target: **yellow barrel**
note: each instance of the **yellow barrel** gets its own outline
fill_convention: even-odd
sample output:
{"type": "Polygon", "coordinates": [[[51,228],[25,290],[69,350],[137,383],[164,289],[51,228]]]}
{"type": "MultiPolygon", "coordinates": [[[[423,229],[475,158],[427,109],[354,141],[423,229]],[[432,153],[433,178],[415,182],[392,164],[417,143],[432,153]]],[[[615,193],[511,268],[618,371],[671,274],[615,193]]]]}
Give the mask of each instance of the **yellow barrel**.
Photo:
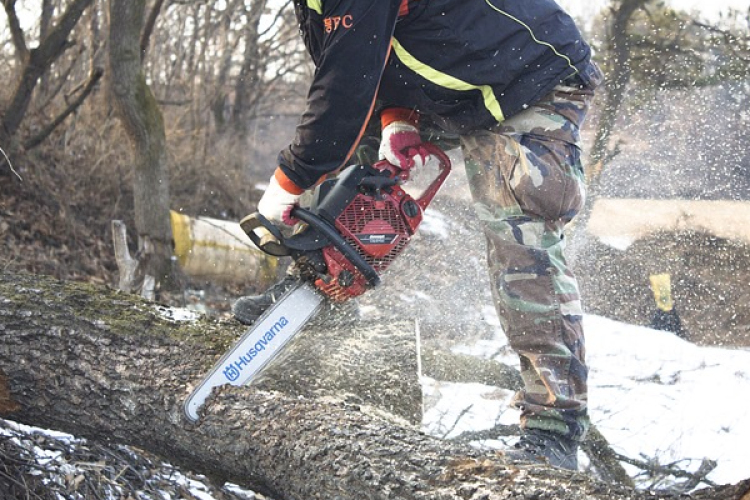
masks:
{"type": "Polygon", "coordinates": [[[226,284],[233,283],[256,283],[263,288],[276,280],[278,269],[278,259],[267,255],[258,249],[241,229],[238,222],[202,217],[191,217],[171,210],[170,215],[175,246],[174,251],[181,268],[186,275],[196,279],[226,284]]]}

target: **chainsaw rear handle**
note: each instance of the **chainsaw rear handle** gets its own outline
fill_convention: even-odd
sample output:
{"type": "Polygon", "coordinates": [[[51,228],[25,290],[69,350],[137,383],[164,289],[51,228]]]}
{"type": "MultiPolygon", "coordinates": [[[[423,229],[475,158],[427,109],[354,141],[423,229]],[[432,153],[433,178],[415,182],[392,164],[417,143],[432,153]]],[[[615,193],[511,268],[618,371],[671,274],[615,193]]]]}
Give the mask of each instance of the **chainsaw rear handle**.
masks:
{"type": "MultiPolygon", "coordinates": [[[[411,166],[414,162],[413,158],[419,155],[423,157],[432,157],[437,159],[439,163],[438,167],[439,173],[427,188],[418,196],[414,197],[415,201],[424,211],[437,193],[451,171],[451,163],[449,157],[436,144],[425,142],[416,147],[409,148],[407,155],[411,166]]],[[[408,181],[412,167],[403,169],[384,160],[381,160],[372,166],[382,171],[388,171],[393,179],[397,179],[401,183],[408,181]]]]}
{"type": "MultiPolygon", "coordinates": [[[[362,273],[370,287],[374,287],[380,284],[380,278],[377,272],[336,230],[333,226],[310,211],[298,206],[293,206],[291,216],[305,222],[337,249],[362,273]]],[[[261,214],[256,212],[244,218],[240,223],[241,227],[256,246],[265,253],[278,257],[288,256],[292,254],[292,249],[287,246],[287,240],[276,225],[271,222],[261,214]]]]}
{"type": "Polygon", "coordinates": [[[430,156],[436,158],[439,163],[439,173],[432,182],[415,200],[422,210],[425,210],[437,193],[451,171],[451,164],[450,160],[445,152],[433,143],[424,143],[419,146],[409,151],[409,156],[413,158],[417,154],[424,156],[430,156]]]}

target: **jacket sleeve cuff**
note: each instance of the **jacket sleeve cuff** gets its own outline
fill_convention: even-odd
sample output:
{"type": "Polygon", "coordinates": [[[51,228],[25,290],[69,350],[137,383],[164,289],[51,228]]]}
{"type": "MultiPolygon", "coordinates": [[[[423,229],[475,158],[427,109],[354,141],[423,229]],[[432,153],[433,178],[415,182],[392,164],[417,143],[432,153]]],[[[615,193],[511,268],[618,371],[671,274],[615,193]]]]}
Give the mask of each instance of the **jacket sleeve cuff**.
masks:
{"type": "Polygon", "coordinates": [[[391,123],[398,121],[406,122],[416,127],[418,126],[419,118],[419,114],[417,111],[406,108],[395,107],[391,108],[387,108],[382,111],[380,116],[381,120],[381,127],[384,128],[391,123]]]}
{"type": "Polygon", "coordinates": [[[293,181],[290,180],[279,166],[274,173],[275,180],[279,183],[280,187],[289,193],[295,195],[301,195],[305,190],[296,185],[293,181]]]}

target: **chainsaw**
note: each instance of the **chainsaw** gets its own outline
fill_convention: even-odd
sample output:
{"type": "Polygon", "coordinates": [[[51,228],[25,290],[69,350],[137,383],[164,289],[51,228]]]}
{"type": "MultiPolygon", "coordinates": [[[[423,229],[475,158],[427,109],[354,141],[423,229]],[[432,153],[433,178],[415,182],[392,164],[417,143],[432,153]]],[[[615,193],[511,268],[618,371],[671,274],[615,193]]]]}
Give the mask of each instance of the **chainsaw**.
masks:
{"type": "Polygon", "coordinates": [[[406,247],[422,221],[424,212],[450,173],[451,163],[446,154],[435,145],[427,143],[409,151],[410,162],[418,155],[437,160],[437,174],[420,194],[412,196],[401,187],[410,177],[411,169],[402,169],[383,160],[371,165],[353,165],[316,187],[309,207],[294,206],[290,215],[300,221],[292,236],[286,236],[282,230],[257,212],[240,221],[241,227],[260,250],[275,257],[292,257],[299,280],[269,308],[257,320],[222,357],[192,391],[183,408],[189,421],[198,422],[200,409],[214,388],[228,384],[238,386],[251,382],[282,350],[295,335],[319,312],[326,301],[337,303],[359,296],[380,284],[382,274],[406,247]]]}

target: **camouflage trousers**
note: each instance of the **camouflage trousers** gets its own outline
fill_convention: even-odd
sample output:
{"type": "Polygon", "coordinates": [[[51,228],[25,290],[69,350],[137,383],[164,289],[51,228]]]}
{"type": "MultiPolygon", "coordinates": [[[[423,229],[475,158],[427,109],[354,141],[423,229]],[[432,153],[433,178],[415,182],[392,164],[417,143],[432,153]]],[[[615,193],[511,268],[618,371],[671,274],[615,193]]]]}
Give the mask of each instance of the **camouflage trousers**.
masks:
{"type": "Polygon", "coordinates": [[[559,86],[542,101],[491,129],[473,132],[460,138],[473,200],[487,239],[487,257],[495,305],[510,345],[520,358],[524,389],[517,394],[515,404],[521,411],[521,427],[554,431],[576,440],[584,439],[589,423],[587,413],[587,376],[581,302],[577,281],[565,258],[565,227],[583,207],[585,197],[584,174],[580,158],[580,128],[592,99],[594,85],[584,86],[572,84],[559,86]]]}

